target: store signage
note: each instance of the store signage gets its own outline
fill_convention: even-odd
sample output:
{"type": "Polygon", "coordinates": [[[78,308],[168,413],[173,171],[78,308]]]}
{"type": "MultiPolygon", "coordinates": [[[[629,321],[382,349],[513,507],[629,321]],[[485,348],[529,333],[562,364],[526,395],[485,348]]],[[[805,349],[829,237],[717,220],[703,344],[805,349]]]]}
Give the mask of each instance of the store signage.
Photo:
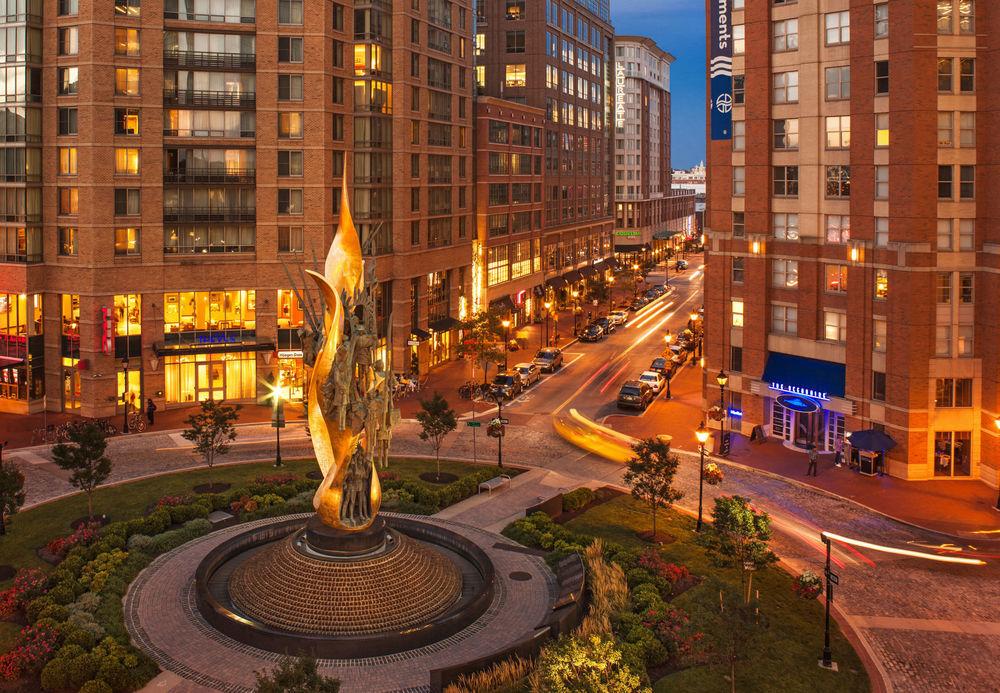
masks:
{"type": "Polygon", "coordinates": [[[279,359],[297,359],[303,357],[303,350],[279,350],[277,353],[279,359]]]}
{"type": "Polygon", "coordinates": [[[783,383],[770,383],[769,388],[773,390],[790,394],[795,394],[805,396],[816,400],[829,401],[829,397],[827,392],[820,391],[802,387],[782,384],[783,383]]]}
{"type": "Polygon", "coordinates": [[[730,417],[736,417],[738,418],[743,416],[743,411],[739,409],[729,408],[728,413],[730,417]]]}
{"type": "Polygon", "coordinates": [[[812,413],[820,410],[820,406],[816,402],[797,395],[781,395],[775,399],[780,405],[790,410],[802,413],[812,413]]]}
{"type": "Polygon", "coordinates": [[[626,80],[624,63],[616,62],[615,95],[615,122],[616,128],[624,128],[626,111],[625,106],[625,86],[626,80]]]}
{"type": "Polygon", "coordinates": [[[621,237],[639,237],[641,234],[641,232],[637,230],[615,230],[614,235],[621,237]]]}
{"type": "Polygon", "coordinates": [[[730,0],[711,0],[710,59],[711,125],[711,140],[731,140],[732,132],[732,110],[733,106],[732,87],[732,42],[730,0]]]}
{"type": "Polygon", "coordinates": [[[410,346],[418,346],[420,342],[418,340],[411,339],[407,341],[407,345],[410,346]]]}
{"type": "Polygon", "coordinates": [[[201,332],[196,335],[196,344],[232,344],[242,342],[242,335],[241,331],[213,331],[211,332],[201,332]]]}
{"type": "Polygon", "coordinates": [[[115,322],[112,309],[105,307],[101,307],[101,352],[105,354],[114,354],[114,344],[115,322]]]}

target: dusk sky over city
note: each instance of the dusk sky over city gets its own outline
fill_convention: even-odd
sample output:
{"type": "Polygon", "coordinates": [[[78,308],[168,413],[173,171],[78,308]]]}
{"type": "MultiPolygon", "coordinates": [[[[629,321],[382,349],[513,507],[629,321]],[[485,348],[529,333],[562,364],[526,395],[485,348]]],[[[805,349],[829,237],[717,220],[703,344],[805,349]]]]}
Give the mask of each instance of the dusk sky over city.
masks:
{"type": "Polygon", "coordinates": [[[612,20],[617,34],[649,35],[660,47],[674,55],[677,60],[671,67],[672,147],[672,163],[675,168],[689,168],[704,159],[705,91],[704,58],[705,54],[704,3],[700,0],[612,0],[612,20]]]}

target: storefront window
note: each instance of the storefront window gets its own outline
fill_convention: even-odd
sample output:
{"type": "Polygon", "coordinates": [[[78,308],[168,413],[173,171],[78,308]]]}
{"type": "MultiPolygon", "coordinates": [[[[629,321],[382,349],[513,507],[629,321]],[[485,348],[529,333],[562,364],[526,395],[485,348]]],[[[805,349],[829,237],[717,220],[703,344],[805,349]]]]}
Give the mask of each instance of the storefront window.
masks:
{"type": "Polygon", "coordinates": [[[141,335],[141,298],[139,294],[125,294],[123,295],[115,295],[114,302],[116,324],[115,329],[116,336],[141,335]]]}
{"type": "Polygon", "coordinates": [[[79,335],[80,303],[80,297],[76,294],[62,294],[62,334],[67,337],[75,337],[78,341],[79,335]]]}
{"type": "Polygon", "coordinates": [[[166,356],[164,360],[165,396],[167,403],[190,403],[210,400],[248,400],[256,397],[256,355],[253,351],[232,353],[166,356]]]}
{"type": "Polygon", "coordinates": [[[302,305],[295,293],[291,290],[278,290],[278,305],[277,324],[279,329],[288,329],[301,327],[304,323],[304,314],[302,305]]]}
{"type": "Polygon", "coordinates": [[[43,395],[44,375],[44,354],[41,341],[42,324],[41,294],[14,294],[0,293],[0,399],[20,400],[37,399],[43,395]]]}
{"type": "Polygon", "coordinates": [[[971,476],[971,431],[939,431],[935,433],[934,470],[935,476],[971,476]]]}
{"type": "Polygon", "coordinates": [[[256,328],[255,290],[232,290],[226,291],[168,293],[164,295],[164,329],[167,333],[191,331],[241,330],[251,330],[256,328]]]}

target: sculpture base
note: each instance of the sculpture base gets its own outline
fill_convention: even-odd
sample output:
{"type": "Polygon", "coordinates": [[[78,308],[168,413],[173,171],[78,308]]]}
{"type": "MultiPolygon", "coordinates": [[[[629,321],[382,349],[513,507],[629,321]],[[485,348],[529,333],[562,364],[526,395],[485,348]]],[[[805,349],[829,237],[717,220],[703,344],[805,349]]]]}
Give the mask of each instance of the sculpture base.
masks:
{"type": "Polygon", "coordinates": [[[391,541],[385,521],[382,517],[376,517],[371,526],[361,531],[351,532],[330,527],[322,522],[318,515],[313,515],[306,524],[304,535],[307,547],[317,553],[334,557],[360,556],[373,553],[386,548],[387,541],[391,541]]]}

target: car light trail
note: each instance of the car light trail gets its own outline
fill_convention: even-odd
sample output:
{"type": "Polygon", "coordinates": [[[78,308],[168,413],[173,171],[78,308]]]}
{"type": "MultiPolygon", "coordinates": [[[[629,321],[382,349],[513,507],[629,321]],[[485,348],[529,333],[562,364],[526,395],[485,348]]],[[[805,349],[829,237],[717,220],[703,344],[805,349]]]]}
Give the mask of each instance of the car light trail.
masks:
{"type": "Polygon", "coordinates": [[[619,370],[614,373],[600,389],[600,393],[603,394],[608,388],[621,374],[632,362],[629,360],[625,360],[625,362],[619,370]]]}
{"type": "Polygon", "coordinates": [[[880,545],[823,531],[821,535],[831,540],[850,545],[886,553],[941,562],[969,565],[986,565],[985,561],[979,559],[950,556],[945,556],[880,545]]]}

